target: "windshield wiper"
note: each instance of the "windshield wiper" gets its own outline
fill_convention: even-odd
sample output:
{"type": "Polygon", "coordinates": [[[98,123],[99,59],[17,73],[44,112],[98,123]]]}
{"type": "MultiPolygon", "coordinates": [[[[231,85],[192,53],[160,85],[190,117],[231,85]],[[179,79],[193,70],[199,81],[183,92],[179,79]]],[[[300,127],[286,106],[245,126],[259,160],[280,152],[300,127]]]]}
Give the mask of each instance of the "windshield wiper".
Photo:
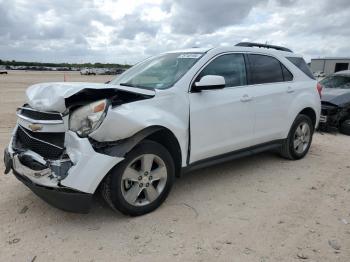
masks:
{"type": "Polygon", "coordinates": [[[121,83],[118,85],[132,87],[137,87],[129,83],[121,83]]]}

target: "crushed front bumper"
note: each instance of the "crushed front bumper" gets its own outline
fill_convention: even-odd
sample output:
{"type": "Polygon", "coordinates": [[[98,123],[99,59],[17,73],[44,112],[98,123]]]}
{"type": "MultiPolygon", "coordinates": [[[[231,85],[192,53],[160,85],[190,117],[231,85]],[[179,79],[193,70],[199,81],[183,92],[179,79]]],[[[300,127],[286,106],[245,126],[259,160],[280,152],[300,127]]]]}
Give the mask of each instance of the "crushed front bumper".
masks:
{"type": "Polygon", "coordinates": [[[322,102],[321,115],[320,117],[319,130],[324,131],[335,131],[339,128],[340,124],[348,115],[349,114],[347,109],[339,106],[324,102],[322,102]]]}
{"type": "Polygon", "coordinates": [[[12,169],[14,175],[37,195],[48,203],[58,208],[66,211],[82,213],[87,213],[89,210],[93,194],[104,177],[117,163],[123,160],[123,158],[109,156],[95,152],[87,138],[80,138],[73,132],[67,131],[65,135],[65,143],[66,153],[69,158],[58,160],[49,160],[30,150],[24,151],[19,151],[13,147],[12,138],[9,145],[5,150],[4,154],[5,170],[6,174],[12,169]]]}
{"type": "Polygon", "coordinates": [[[13,172],[17,179],[23,183],[34,193],[42,199],[51,205],[62,210],[70,212],[81,213],[88,213],[90,209],[92,197],[94,195],[90,194],[81,192],[66,188],[54,188],[42,186],[34,183],[28,177],[21,175],[15,171],[13,172]]]}
{"type": "Polygon", "coordinates": [[[88,213],[93,195],[68,188],[58,186],[57,180],[52,177],[51,169],[49,168],[41,170],[33,170],[22,164],[17,155],[11,155],[8,149],[5,149],[4,153],[5,173],[8,173],[12,168],[14,176],[29,188],[34,193],[52,206],[69,212],[84,213],[88,213]],[[35,180],[39,180],[41,184],[34,182],[35,180]]]}

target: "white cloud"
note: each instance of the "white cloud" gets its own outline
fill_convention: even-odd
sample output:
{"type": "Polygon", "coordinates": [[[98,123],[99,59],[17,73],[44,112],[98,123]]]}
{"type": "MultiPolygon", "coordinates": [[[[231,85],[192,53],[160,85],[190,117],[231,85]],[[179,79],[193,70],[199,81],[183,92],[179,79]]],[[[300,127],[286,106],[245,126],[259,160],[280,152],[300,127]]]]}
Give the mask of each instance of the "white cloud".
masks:
{"type": "Polygon", "coordinates": [[[298,0],[203,0],[199,1],[175,0],[148,0],[144,1],[134,0],[77,0],[73,1],[63,0],[0,0],[0,59],[10,59],[34,61],[73,62],[105,62],[134,63],[148,56],[169,50],[196,46],[209,47],[224,45],[233,45],[240,41],[256,41],[284,45],[302,54],[307,58],[322,56],[350,56],[349,44],[350,40],[350,6],[347,0],[322,0],[313,2],[298,0]]]}

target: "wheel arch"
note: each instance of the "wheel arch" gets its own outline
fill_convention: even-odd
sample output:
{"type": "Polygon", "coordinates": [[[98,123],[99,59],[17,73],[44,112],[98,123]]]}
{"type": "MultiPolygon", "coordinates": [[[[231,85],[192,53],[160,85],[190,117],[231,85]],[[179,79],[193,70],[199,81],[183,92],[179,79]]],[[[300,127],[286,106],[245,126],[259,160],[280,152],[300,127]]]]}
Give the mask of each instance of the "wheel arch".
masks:
{"type": "Polygon", "coordinates": [[[317,118],[315,110],[310,107],[307,107],[305,108],[298,113],[297,115],[303,114],[307,116],[311,119],[314,129],[316,125],[317,118]]]}
{"type": "Polygon", "coordinates": [[[176,175],[179,176],[182,164],[182,153],[179,141],[173,132],[169,129],[163,126],[156,125],[147,127],[139,131],[130,137],[118,141],[112,142],[101,142],[94,141],[94,147],[97,152],[111,156],[119,157],[123,157],[129,152],[137,145],[141,142],[145,140],[150,140],[158,143],[165,147],[169,152],[173,158],[175,166],[176,171],[176,175]]]}
{"type": "Polygon", "coordinates": [[[165,147],[169,152],[173,158],[175,167],[175,172],[176,176],[180,176],[182,163],[182,154],[180,145],[175,135],[168,129],[164,127],[160,127],[160,128],[156,130],[156,131],[144,138],[144,140],[150,140],[158,143],[165,147]]]}

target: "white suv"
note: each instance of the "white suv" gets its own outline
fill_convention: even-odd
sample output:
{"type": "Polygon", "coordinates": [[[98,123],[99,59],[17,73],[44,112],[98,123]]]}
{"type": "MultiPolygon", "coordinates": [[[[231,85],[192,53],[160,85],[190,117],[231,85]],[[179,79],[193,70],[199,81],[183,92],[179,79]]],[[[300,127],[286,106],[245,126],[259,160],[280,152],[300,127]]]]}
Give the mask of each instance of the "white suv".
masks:
{"type": "Polygon", "coordinates": [[[99,189],[111,207],[129,215],[141,215],[156,209],[166,198],[176,177],[189,170],[271,149],[279,149],[282,156],[291,159],[300,159],[308,152],[320,114],[320,90],[303,58],[282,47],[249,43],[241,43],[236,46],[207,49],[198,48],[168,52],[148,59],[136,65],[109,83],[105,84],[79,83],[49,83],[33,85],[26,91],[27,103],[17,110],[18,120],[9,145],[5,152],[6,174],[12,169],[15,176],[39,196],[52,205],[68,211],[88,212],[93,194],[99,189]]]}

